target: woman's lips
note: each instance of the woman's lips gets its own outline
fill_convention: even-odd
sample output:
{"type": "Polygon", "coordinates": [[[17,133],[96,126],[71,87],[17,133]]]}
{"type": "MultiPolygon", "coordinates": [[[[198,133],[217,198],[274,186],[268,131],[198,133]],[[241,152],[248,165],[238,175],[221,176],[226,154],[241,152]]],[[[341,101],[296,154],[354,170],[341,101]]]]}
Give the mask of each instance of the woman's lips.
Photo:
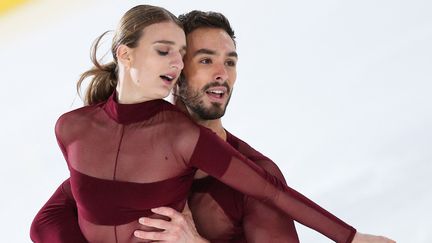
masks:
{"type": "Polygon", "coordinates": [[[171,73],[160,75],[160,77],[163,81],[165,84],[170,85],[171,85],[178,75],[177,73],[173,72],[171,73]]]}

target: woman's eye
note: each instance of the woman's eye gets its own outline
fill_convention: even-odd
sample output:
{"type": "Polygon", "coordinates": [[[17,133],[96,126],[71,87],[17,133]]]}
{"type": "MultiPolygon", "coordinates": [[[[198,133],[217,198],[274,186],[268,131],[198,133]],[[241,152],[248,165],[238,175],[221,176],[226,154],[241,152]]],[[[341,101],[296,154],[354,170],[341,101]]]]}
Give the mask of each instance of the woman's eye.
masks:
{"type": "Polygon", "coordinates": [[[167,51],[163,51],[157,50],[157,51],[160,56],[164,56],[168,55],[169,52],[167,51]]]}
{"type": "Polygon", "coordinates": [[[211,63],[211,59],[206,59],[208,58],[200,60],[200,63],[205,64],[210,64],[211,63]]]}

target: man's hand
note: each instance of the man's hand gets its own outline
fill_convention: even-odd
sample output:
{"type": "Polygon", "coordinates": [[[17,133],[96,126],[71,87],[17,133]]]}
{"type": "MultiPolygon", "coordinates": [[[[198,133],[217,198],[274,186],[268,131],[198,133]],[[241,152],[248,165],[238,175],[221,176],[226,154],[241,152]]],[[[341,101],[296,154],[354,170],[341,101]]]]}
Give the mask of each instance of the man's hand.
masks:
{"type": "Polygon", "coordinates": [[[186,203],[185,209],[182,214],[173,209],[168,207],[161,207],[153,209],[152,208],[152,212],[165,216],[171,219],[171,221],[167,221],[162,219],[156,219],[145,217],[140,218],[139,221],[140,224],[157,228],[165,230],[161,232],[148,232],[137,230],[134,233],[135,236],[141,239],[146,240],[154,240],[159,242],[170,243],[208,243],[208,241],[203,238],[197,233],[192,216],[187,204],[186,203]]]}
{"type": "Polygon", "coordinates": [[[364,234],[357,232],[353,239],[352,243],[396,243],[396,241],[394,241],[385,237],[381,236],[377,236],[373,235],[364,234]]]}

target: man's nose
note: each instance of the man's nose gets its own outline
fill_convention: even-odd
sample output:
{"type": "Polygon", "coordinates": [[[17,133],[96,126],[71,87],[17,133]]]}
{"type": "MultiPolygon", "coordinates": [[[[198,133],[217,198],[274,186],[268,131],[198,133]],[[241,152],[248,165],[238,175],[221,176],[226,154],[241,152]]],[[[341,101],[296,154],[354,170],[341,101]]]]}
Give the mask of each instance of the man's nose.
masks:
{"type": "Polygon", "coordinates": [[[220,81],[224,81],[228,80],[228,73],[226,69],[225,65],[220,64],[216,66],[215,75],[215,80],[220,81]]]}

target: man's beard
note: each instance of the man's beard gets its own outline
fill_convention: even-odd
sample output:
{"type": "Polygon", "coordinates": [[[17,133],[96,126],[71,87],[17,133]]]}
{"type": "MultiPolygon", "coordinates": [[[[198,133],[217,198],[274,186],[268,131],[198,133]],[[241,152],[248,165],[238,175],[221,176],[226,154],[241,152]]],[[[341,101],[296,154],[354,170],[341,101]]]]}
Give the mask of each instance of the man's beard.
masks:
{"type": "Polygon", "coordinates": [[[226,108],[230,100],[231,96],[231,90],[226,80],[224,83],[214,82],[207,84],[200,90],[194,90],[188,85],[188,81],[183,78],[179,83],[179,91],[178,89],[179,98],[183,101],[187,108],[196,114],[200,119],[205,120],[212,120],[221,118],[225,114],[226,108]],[[206,107],[203,100],[205,94],[207,93],[205,91],[211,87],[215,87],[217,86],[223,86],[227,88],[227,93],[228,97],[227,101],[224,105],[220,103],[215,102],[211,102],[210,107],[206,107]]]}

